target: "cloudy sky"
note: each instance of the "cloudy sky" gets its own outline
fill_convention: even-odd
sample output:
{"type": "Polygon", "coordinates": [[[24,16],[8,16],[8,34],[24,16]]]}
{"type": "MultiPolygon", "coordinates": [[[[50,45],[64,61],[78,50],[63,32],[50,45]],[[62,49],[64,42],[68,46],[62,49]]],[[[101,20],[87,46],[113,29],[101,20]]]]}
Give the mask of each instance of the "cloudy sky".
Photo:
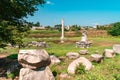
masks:
{"type": "Polygon", "coordinates": [[[46,0],[46,4],[43,5],[43,7],[39,6],[38,5],[39,10],[36,12],[35,12],[34,16],[28,16],[27,21],[36,22],[40,22],[40,24],[44,26],[48,25],[52,26],[57,24],[61,24],[61,20],[63,17],[65,21],[65,25],[71,25],[75,24],[83,26],[88,26],[88,25],[92,26],[100,24],[102,24],[100,25],[112,23],[120,21],[120,0],[46,0]]]}

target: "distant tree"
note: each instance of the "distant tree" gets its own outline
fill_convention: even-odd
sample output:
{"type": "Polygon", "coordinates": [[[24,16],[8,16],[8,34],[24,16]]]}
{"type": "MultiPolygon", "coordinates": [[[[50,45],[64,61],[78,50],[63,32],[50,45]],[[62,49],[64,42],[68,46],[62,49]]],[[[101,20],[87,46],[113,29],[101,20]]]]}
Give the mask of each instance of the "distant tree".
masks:
{"type": "Polygon", "coordinates": [[[109,34],[113,36],[119,36],[120,34],[120,22],[116,22],[116,23],[111,24],[111,27],[108,31],[109,34]]]}
{"type": "Polygon", "coordinates": [[[40,22],[36,22],[34,25],[34,26],[39,27],[40,27],[40,22]]]}
{"type": "Polygon", "coordinates": [[[48,25],[49,26],[45,26],[46,29],[51,30],[54,28],[52,27],[48,25]]]}
{"type": "Polygon", "coordinates": [[[82,28],[78,25],[72,25],[71,27],[70,25],[70,30],[73,31],[77,31],[81,29],[82,28]]]}
{"type": "Polygon", "coordinates": [[[109,27],[105,25],[97,25],[96,28],[98,30],[105,30],[109,29],[109,27]]]}
{"type": "Polygon", "coordinates": [[[32,22],[25,22],[26,25],[30,27],[31,27],[35,24],[32,22]]]}
{"type": "Polygon", "coordinates": [[[59,31],[61,31],[62,24],[58,24],[54,26],[55,29],[59,31]]]}
{"type": "Polygon", "coordinates": [[[34,22],[26,22],[24,23],[31,27],[33,26],[38,27],[40,27],[40,22],[32,23],[34,22]]]}
{"type": "Polygon", "coordinates": [[[90,29],[89,28],[89,26],[82,27],[86,30],[90,29]]]}

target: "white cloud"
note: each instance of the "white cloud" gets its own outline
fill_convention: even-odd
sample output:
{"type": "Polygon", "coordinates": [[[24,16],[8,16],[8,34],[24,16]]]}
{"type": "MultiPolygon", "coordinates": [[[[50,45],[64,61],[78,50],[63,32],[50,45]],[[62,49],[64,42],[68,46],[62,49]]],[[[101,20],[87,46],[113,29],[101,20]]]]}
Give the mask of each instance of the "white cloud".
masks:
{"type": "Polygon", "coordinates": [[[46,4],[50,5],[54,5],[54,3],[50,1],[46,1],[46,4]]]}

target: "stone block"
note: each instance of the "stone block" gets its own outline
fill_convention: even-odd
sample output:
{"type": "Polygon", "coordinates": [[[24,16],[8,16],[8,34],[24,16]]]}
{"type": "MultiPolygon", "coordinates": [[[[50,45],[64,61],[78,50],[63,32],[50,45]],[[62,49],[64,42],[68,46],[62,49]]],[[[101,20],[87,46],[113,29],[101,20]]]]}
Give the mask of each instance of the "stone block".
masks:
{"type": "Polygon", "coordinates": [[[44,67],[49,65],[51,61],[49,56],[47,52],[43,49],[39,50],[20,50],[18,56],[18,62],[25,68],[36,69],[37,68],[44,67]]]}

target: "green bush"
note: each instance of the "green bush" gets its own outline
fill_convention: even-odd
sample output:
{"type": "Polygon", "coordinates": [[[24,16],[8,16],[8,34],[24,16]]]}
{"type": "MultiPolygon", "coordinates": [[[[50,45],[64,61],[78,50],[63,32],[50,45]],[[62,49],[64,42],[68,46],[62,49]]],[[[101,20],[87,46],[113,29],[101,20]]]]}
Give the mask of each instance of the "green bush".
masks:
{"type": "Polygon", "coordinates": [[[120,22],[115,22],[117,23],[114,23],[110,26],[112,26],[108,31],[109,34],[113,36],[119,36],[120,34],[120,22]]]}
{"type": "Polygon", "coordinates": [[[84,74],[85,72],[85,67],[81,64],[76,68],[75,73],[78,74],[84,74]]]}
{"type": "Polygon", "coordinates": [[[15,77],[14,73],[8,73],[7,76],[7,78],[13,78],[11,79],[15,78],[15,77]]]}
{"type": "Polygon", "coordinates": [[[9,54],[11,55],[7,56],[7,58],[12,59],[17,59],[18,58],[18,54],[9,54]]]}

